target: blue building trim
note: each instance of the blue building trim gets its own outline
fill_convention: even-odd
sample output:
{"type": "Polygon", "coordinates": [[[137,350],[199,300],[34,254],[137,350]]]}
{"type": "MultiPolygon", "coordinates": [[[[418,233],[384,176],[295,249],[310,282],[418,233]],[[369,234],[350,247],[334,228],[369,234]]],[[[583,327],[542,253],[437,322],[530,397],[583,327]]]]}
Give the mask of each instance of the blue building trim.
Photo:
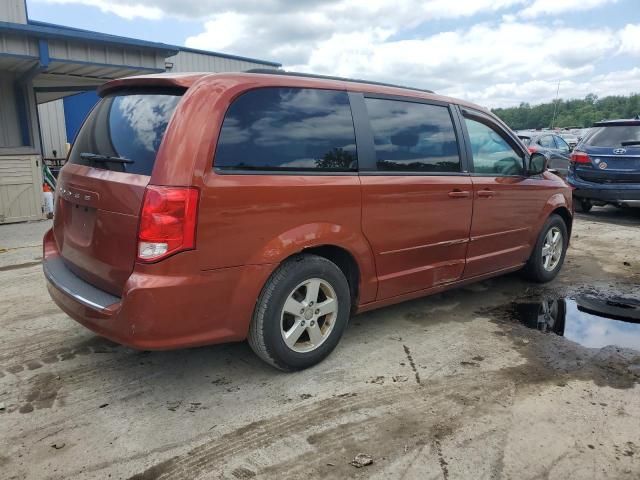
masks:
{"type": "Polygon", "coordinates": [[[38,46],[40,65],[46,67],[50,64],[49,48],[47,40],[40,39],[38,41],[38,46]]]}
{"type": "Polygon", "coordinates": [[[14,93],[15,99],[21,138],[21,146],[31,146],[31,138],[29,122],[29,115],[27,109],[27,100],[24,86],[16,83],[14,87],[14,93]]]}
{"type": "Polygon", "coordinates": [[[274,67],[278,68],[283,67],[281,63],[240,56],[236,55],[228,54],[212,51],[197,49],[186,47],[177,47],[180,51],[194,53],[211,56],[216,56],[236,60],[243,61],[265,65],[274,67]]]}
{"type": "Polygon", "coordinates": [[[29,109],[28,108],[29,102],[27,88],[38,74],[46,71],[49,65],[50,61],[48,43],[46,40],[38,39],[38,47],[39,57],[37,57],[38,62],[28,70],[16,78],[14,89],[16,107],[20,129],[22,146],[32,146],[29,109]]]}
{"type": "Polygon", "coordinates": [[[76,92],[80,92],[95,91],[98,86],[96,85],[72,85],[68,86],[44,87],[34,87],[34,92],[46,93],[48,92],[53,93],[76,92]]]}
{"type": "Polygon", "coordinates": [[[50,62],[57,62],[67,64],[72,64],[92,66],[97,66],[107,68],[111,68],[130,69],[144,71],[154,73],[162,73],[166,71],[164,68],[158,68],[129,65],[107,63],[95,62],[79,60],[73,60],[57,58],[50,58],[50,62]]]}
{"type": "Polygon", "coordinates": [[[0,58],[4,57],[9,58],[21,59],[28,60],[36,60],[40,57],[33,55],[17,54],[5,52],[0,52],[0,58]]]}
{"type": "Polygon", "coordinates": [[[166,44],[135,39],[71,28],[42,22],[29,21],[29,24],[21,24],[6,22],[0,22],[0,33],[22,34],[34,36],[39,38],[87,41],[94,41],[100,43],[104,43],[122,47],[133,47],[156,50],[162,53],[166,57],[176,55],[179,49],[166,44]]]}

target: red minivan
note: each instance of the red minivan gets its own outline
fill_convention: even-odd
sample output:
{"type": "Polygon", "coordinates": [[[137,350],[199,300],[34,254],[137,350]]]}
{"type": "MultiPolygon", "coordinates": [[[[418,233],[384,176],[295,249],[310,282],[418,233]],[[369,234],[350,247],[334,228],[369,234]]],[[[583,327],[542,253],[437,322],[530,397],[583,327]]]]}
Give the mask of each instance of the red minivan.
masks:
{"type": "Polygon", "coordinates": [[[555,278],[564,260],[572,225],[571,191],[564,181],[547,171],[544,156],[530,155],[511,130],[489,111],[469,103],[420,90],[368,82],[275,71],[228,74],[174,74],[143,76],[110,81],[99,90],[102,97],[80,130],[58,181],[54,226],[44,237],[44,271],[52,299],[70,316],[99,335],[138,349],[169,349],[247,340],[255,352],[271,365],[284,370],[302,369],[323,360],[336,346],[351,315],[520,269],[535,281],[545,282],[555,278]]]}

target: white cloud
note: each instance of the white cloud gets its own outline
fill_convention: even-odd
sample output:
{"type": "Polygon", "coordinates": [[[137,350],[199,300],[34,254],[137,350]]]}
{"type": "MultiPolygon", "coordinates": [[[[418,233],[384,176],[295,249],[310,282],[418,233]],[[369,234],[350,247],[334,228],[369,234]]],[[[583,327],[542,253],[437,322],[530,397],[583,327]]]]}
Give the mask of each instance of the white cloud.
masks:
{"type": "Polygon", "coordinates": [[[635,55],[640,57],[640,24],[628,24],[619,33],[620,43],[621,41],[619,53],[635,55]]]}
{"type": "Polygon", "coordinates": [[[393,2],[386,0],[157,0],[152,3],[140,0],[30,0],[61,3],[83,3],[126,18],[186,17],[201,20],[204,28],[186,39],[187,46],[279,61],[286,69],[383,81],[432,89],[438,92],[473,100],[490,107],[517,104],[522,101],[539,102],[553,98],[559,80],[563,97],[580,96],[583,92],[627,94],[639,90],[637,83],[640,73],[636,68],[622,72],[626,82],[618,81],[602,71],[604,61],[619,56],[640,56],[640,24],[630,24],[618,32],[605,26],[583,25],[572,20],[572,12],[600,8],[604,11],[619,0],[397,0],[393,2]],[[460,19],[460,28],[451,28],[452,19],[460,19]]]}
{"type": "Polygon", "coordinates": [[[570,14],[577,11],[588,10],[603,6],[607,4],[615,3],[619,0],[536,0],[521,12],[521,16],[525,18],[534,18],[543,15],[549,15],[570,14]]]}
{"type": "MultiPolygon", "coordinates": [[[[494,107],[504,107],[516,105],[524,101],[532,104],[552,101],[555,97],[558,86],[558,82],[542,80],[532,80],[521,83],[516,82],[495,84],[482,89],[465,92],[458,96],[468,98],[481,104],[485,104],[494,107]]],[[[628,70],[613,71],[605,74],[599,74],[582,81],[578,79],[566,79],[560,81],[559,96],[564,99],[575,98],[582,98],[590,93],[594,93],[600,97],[611,95],[627,95],[631,93],[640,93],[640,67],[635,67],[628,70]]]]}

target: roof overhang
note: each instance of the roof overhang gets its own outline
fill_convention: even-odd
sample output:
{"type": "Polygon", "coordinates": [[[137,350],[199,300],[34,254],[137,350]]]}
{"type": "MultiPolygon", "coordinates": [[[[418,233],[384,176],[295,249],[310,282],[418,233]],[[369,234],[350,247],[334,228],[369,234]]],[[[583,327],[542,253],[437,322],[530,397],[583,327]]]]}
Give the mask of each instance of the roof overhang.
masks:
{"type": "Polygon", "coordinates": [[[31,83],[35,91],[37,103],[43,103],[85,91],[94,90],[101,85],[113,79],[143,74],[165,72],[164,61],[166,55],[175,54],[177,50],[166,45],[107,35],[48,25],[18,24],[0,22],[0,71],[9,72],[15,75],[17,84],[26,84],[31,83]]]}

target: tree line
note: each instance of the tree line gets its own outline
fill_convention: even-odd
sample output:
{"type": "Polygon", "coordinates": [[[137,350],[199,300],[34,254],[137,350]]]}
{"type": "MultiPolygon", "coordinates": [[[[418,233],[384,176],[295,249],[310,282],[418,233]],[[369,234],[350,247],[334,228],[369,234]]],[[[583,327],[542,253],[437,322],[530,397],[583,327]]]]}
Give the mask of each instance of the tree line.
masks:
{"type": "Polygon", "coordinates": [[[559,100],[532,106],[528,103],[523,102],[518,107],[498,108],[491,110],[514,130],[547,128],[552,127],[590,127],[595,122],[608,119],[631,118],[640,115],[640,94],[633,94],[629,96],[609,96],[601,98],[594,94],[589,94],[583,99],[559,100]]]}

